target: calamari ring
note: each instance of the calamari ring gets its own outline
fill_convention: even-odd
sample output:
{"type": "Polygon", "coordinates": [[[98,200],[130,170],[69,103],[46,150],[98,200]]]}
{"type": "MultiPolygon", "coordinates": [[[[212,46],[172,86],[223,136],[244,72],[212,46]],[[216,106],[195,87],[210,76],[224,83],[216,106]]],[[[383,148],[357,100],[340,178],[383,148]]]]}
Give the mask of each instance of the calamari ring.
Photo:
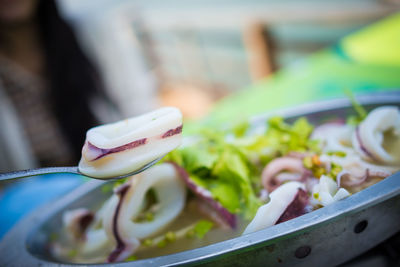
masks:
{"type": "Polygon", "coordinates": [[[366,119],[357,127],[352,137],[353,148],[365,159],[387,163],[395,163],[397,159],[396,159],[386,151],[383,147],[384,138],[383,133],[388,130],[394,129],[396,134],[400,134],[400,113],[397,107],[391,106],[386,106],[377,108],[370,112],[366,119]]]}
{"type": "Polygon", "coordinates": [[[67,211],[63,216],[63,223],[67,230],[68,235],[70,239],[75,242],[78,247],[82,255],[88,255],[104,249],[108,245],[109,241],[106,234],[104,229],[97,227],[101,224],[104,212],[108,210],[108,200],[96,214],[94,214],[90,211],[84,208],[80,208],[73,210],[67,211]]]}
{"type": "Polygon", "coordinates": [[[138,246],[138,240],[154,235],[162,230],[180,214],[184,207],[186,198],[186,188],[183,182],[178,175],[174,167],[170,164],[165,163],[156,166],[138,175],[132,177],[128,182],[116,190],[110,201],[109,210],[115,211],[111,214],[105,212],[103,216],[103,225],[106,231],[108,238],[115,241],[117,245],[115,250],[110,254],[109,262],[123,260],[119,255],[129,256],[138,246]],[[140,213],[145,199],[146,193],[153,187],[157,197],[159,206],[152,221],[148,222],[134,222],[134,220],[140,213]]]}

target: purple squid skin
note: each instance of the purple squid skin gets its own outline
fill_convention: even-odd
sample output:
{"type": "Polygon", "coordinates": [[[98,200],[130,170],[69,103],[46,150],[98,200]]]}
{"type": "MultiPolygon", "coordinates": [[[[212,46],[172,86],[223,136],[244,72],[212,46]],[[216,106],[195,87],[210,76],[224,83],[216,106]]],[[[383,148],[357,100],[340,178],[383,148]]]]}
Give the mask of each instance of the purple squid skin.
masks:
{"type": "Polygon", "coordinates": [[[127,245],[124,242],[120,236],[117,227],[117,223],[120,210],[123,200],[130,186],[129,184],[124,184],[115,189],[114,193],[118,195],[119,196],[119,200],[114,214],[113,217],[112,231],[116,241],[116,248],[112,251],[108,257],[107,261],[110,262],[115,262],[120,254],[124,251],[127,245]]]}
{"type": "MultiPolygon", "coordinates": [[[[90,161],[94,161],[104,157],[110,154],[121,152],[126,150],[135,148],[144,145],[148,142],[148,138],[142,138],[126,144],[114,148],[108,149],[106,149],[100,148],[96,146],[89,142],[87,142],[88,149],[94,151],[99,155],[90,161]]],[[[181,125],[176,128],[172,129],[171,129],[167,131],[161,135],[161,139],[162,139],[176,135],[181,133],[182,131],[183,126],[181,125]]]]}
{"type": "Polygon", "coordinates": [[[309,202],[309,197],[307,193],[307,192],[302,189],[299,189],[295,197],[291,203],[288,206],[276,223],[277,224],[287,221],[305,214],[307,212],[306,208],[309,202]]]}
{"type": "Polygon", "coordinates": [[[377,161],[376,157],[370,153],[367,149],[363,144],[360,134],[360,130],[358,125],[355,130],[356,138],[358,142],[359,147],[362,151],[363,152],[369,157],[373,160],[376,161],[377,161]]]}
{"type": "Polygon", "coordinates": [[[88,212],[88,213],[82,216],[79,220],[79,231],[82,237],[84,237],[84,232],[85,234],[86,230],[90,224],[94,219],[94,214],[92,212],[88,212]]]}
{"type": "Polygon", "coordinates": [[[237,224],[237,219],[235,215],[231,213],[219,203],[219,202],[212,198],[211,193],[207,190],[197,185],[190,179],[189,175],[184,168],[173,162],[169,162],[174,166],[177,171],[179,175],[184,181],[188,188],[197,196],[203,200],[214,209],[216,210],[221,217],[232,229],[236,228],[237,224]]]}
{"type": "Polygon", "coordinates": [[[179,134],[182,132],[183,125],[178,126],[177,128],[168,130],[168,131],[164,133],[161,137],[162,138],[166,138],[174,135],[179,134]]]}

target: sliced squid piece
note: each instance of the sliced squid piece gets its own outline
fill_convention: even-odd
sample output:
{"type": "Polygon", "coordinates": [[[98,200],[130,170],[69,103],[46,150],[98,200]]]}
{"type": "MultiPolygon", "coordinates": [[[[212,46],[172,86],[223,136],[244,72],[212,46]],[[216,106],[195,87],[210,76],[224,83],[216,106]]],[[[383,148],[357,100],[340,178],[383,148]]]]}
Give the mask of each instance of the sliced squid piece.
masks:
{"type": "Polygon", "coordinates": [[[104,229],[100,228],[102,229],[98,229],[90,231],[86,234],[86,241],[83,245],[81,249],[81,253],[86,255],[90,254],[95,253],[106,248],[108,244],[108,239],[104,229]]]}
{"type": "MultiPolygon", "coordinates": [[[[393,134],[400,137],[400,113],[398,108],[393,106],[386,106],[377,108],[370,112],[366,119],[357,127],[353,134],[352,141],[354,149],[365,159],[389,164],[399,163],[400,159],[388,153],[383,146],[384,142],[384,133],[389,130],[393,129],[393,134]]],[[[390,150],[397,152],[400,150],[400,143],[396,142],[397,147],[390,150]]]]}
{"type": "Polygon", "coordinates": [[[115,247],[108,256],[107,262],[115,262],[122,261],[131,255],[140,247],[140,243],[139,239],[134,236],[127,236],[121,235],[119,228],[119,224],[121,213],[121,207],[123,203],[126,198],[126,194],[131,186],[127,183],[114,190],[115,195],[110,199],[109,209],[113,211],[111,216],[109,213],[108,215],[104,214],[103,221],[104,228],[106,232],[108,239],[115,241],[115,247]]]}
{"type": "Polygon", "coordinates": [[[286,209],[285,211],[280,217],[276,223],[277,224],[293,219],[306,213],[310,211],[311,211],[311,207],[309,205],[309,197],[307,192],[302,189],[299,189],[297,194],[294,199],[289,205],[286,209]]]}
{"type": "Polygon", "coordinates": [[[311,202],[314,206],[319,205],[326,206],[332,203],[345,198],[349,196],[350,194],[346,189],[338,187],[336,182],[332,179],[327,176],[323,175],[319,178],[319,183],[315,185],[312,191],[312,197],[311,202]]]}
{"type": "MultiPolygon", "coordinates": [[[[281,185],[281,183],[285,180],[285,176],[283,179],[278,179],[283,177],[278,175],[281,171],[285,170],[289,171],[293,173],[292,179],[295,180],[301,181],[305,180],[309,175],[310,177],[312,173],[303,166],[303,162],[300,158],[285,157],[281,157],[273,160],[264,168],[261,175],[262,179],[262,183],[265,189],[269,192],[271,192],[281,185]],[[299,175],[293,175],[297,173],[299,175]]],[[[285,174],[285,175],[287,179],[287,174],[285,174]]]]}
{"type": "Polygon", "coordinates": [[[344,188],[353,193],[358,192],[384,179],[392,174],[391,172],[385,170],[373,169],[366,169],[364,174],[361,176],[354,176],[351,172],[344,170],[339,173],[336,178],[337,185],[344,188]]]}
{"type": "Polygon", "coordinates": [[[84,244],[80,248],[82,254],[87,255],[95,253],[102,251],[107,248],[110,242],[103,227],[101,227],[104,214],[111,214],[114,212],[113,208],[107,200],[101,208],[95,215],[93,222],[89,226],[86,232],[85,240],[84,244]]]}
{"type": "Polygon", "coordinates": [[[352,147],[352,134],[354,130],[354,127],[346,124],[340,123],[326,123],[315,128],[315,129],[311,137],[312,139],[316,139],[321,141],[322,148],[324,152],[335,151],[342,151],[348,153],[353,153],[352,147]]]}
{"type": "Polygon", "coordinates": [[[81,241],[86,239],[85,234],[85,232],[88,227],[92,222],[94,218],[94,214],[90,211],[84,208],[81,208],[77,209],[68,211],[63,214],[63,224],[66,228],[69,235],[72,240],[77,241],[81,241]]]}
{"type": "Polygon", "coordinates": [[[182,140],[182,115],[179,109],[171,107],[165,107],[146,114],[121,121],[92,128],[86,133],[86,140],[82,152],[82,156],[79,166],[79,171],[84,174],[98,178],[108,178],[129,173],[140,168],[158,158],[166,154],[180,145],[182,140]]]}
{"type": "Polygon", "coordinates": [[[114,250],[109,256],[108,261],[113,262],[122,260],[130,255],[136,250],[139,245],[139,240],[157,234],[162,230],[178,216],[184,208],[186,196],[186,188],[172,164],[165,163],[156,166],[138,175],[134,176],[126,183],[116,189],[114,194],[110,200],[110,210],[114,210],[114,214],[104,214],[103,219],[103,224],[109,239],[114,241],[116,245],[114,250]],[[136,222],[134,221],[141,211],[146,193],[153,187],[158,201],[158,208],[155,213],[154,220],[147,222],[136,222]]]}
{"type": "Polygon", "coordinates": [[[110,213],[114,212],[108,208],[108,200],[96,214],[94,214],[90,211],[84,208],[79,208],[74,210],[68,211],[63,215],[63,224],[66,228],[69,236],[79,249],[81,255],[89,255],[93,253],[96,253],[106,248],[106,247],[109,242],[104,229],[101,227],[102,219],[104,212],[110,213]]]}
{"type": "Polygon", "coordinates": [[[374,173],[380,172],[392,174],[400,170],[400,166],[391,166],[374,164],[363,160],[360,155],[354,152],[355,153],[350,153],[344,157],[330,156],[325,154],[320,157],[321,162],[326,163],[334,163],[342,167],[346,171],[350,173],[352,177],[360,177],[364,175],[367,169],[374,173]]]}
{"type": "Polygon", "coordinates": [[[299,194],[299,190],[305,192],[305,185],[301,183],[292,181],[284,184],[280,186],[276,189],[270,194],[270,201],[266,204],[260,207],[257,212],[254,218],[246,228],[243,234],[254,232],[268,227],[276,224],[281,217],[292,203],[295,201],[299,194]]]}

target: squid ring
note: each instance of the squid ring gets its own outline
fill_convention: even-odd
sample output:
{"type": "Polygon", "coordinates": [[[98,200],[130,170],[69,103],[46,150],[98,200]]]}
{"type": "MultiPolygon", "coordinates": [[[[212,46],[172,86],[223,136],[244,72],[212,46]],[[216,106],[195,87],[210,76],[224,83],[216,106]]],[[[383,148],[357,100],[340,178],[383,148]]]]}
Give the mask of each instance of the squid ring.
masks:
{"type": "Polygon", "coordinates": [[[358,126],[353,134],[352,141],[354,147],[359,154],[365,159],[387,163],[395,163],[396,159],[383,148],[384,137],[383,133],[388,130],[394,129],[397,136],[400,132],[400,113],[397,107],[391,106],[387,106],[374,109],[360,125],[358,126]]]}
{"type": "Polygon", "coordinates": [[[110,200],[110,204],[109,209],[115,211],[111,214],[105,212],[103,215],[103,225],[106,231],[108,238],[116,241],[116,249],[110,254],[109,261],[111,262],[121,260],[121,255],[128,256],[138,247],[138,240],[154,235],[162,230],[180,214],[184,207],[186,198],[186,188],[172,164],[165,163],[156,166],[138,175],[131,178],[128,183],[124,184],[116,189],[115,193],[110,200]],[[144,202],[146,194],[153,187],[157,197],[159,206],[152,221],[148,222],[134,222],[134,220],[140,213],[144,202]]]}

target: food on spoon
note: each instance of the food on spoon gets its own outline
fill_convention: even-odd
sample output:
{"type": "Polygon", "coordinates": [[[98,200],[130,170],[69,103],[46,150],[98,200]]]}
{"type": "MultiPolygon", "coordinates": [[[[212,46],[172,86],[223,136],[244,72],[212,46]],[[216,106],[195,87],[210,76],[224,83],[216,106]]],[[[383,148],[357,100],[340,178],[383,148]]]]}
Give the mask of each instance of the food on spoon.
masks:
{"type": "Polygon", "coordinates": [[[382,107],[372,111],[356,125],[342,121],[328,122],[315,128],[304,118],[297,119],[293,124],[289,124],[279,117],[269,118],[265,132],[252,132],[250,125],[240,125],[240,131],[230,130],[203,131],[198,137],[185,139],[189,142],[165,156],[163,163],[154,167],[139,175],[130,177],[123,183],[115,186],[112,195],[96,213],[82,208],[65,214],[64,224],[71,246],[79,247],[79,253],[72,257],[68,256],[71,251],[60,245],[53,245],[54,254],[78,262],[112,262],[158,256],[201,246],[243,234],[247,234],[297,217],[345,198],[389,176],[400,169],[400,161],[397,154],[400,148],[398,109],[394,107],[382,107]],[[353,137],[365,131],[360,137],[353,137]],[[370,135],[378,137],[371,140],[370,135]],[[367,153],[361,147],[367,147],[367,153]]]}
{"type": "Polygon", "coordinates": [[[101,178],[109,178],[130,173],[163,156],[180,145],[182,136],[182,115],[179,109],[171,107],[164,107],[146,114],[117,122],[96,127],[89,130],[86,135],[86,140],[82,152],[82,156],[79,166],[79,171],[84,174],[92,177],[101,178]]]}

